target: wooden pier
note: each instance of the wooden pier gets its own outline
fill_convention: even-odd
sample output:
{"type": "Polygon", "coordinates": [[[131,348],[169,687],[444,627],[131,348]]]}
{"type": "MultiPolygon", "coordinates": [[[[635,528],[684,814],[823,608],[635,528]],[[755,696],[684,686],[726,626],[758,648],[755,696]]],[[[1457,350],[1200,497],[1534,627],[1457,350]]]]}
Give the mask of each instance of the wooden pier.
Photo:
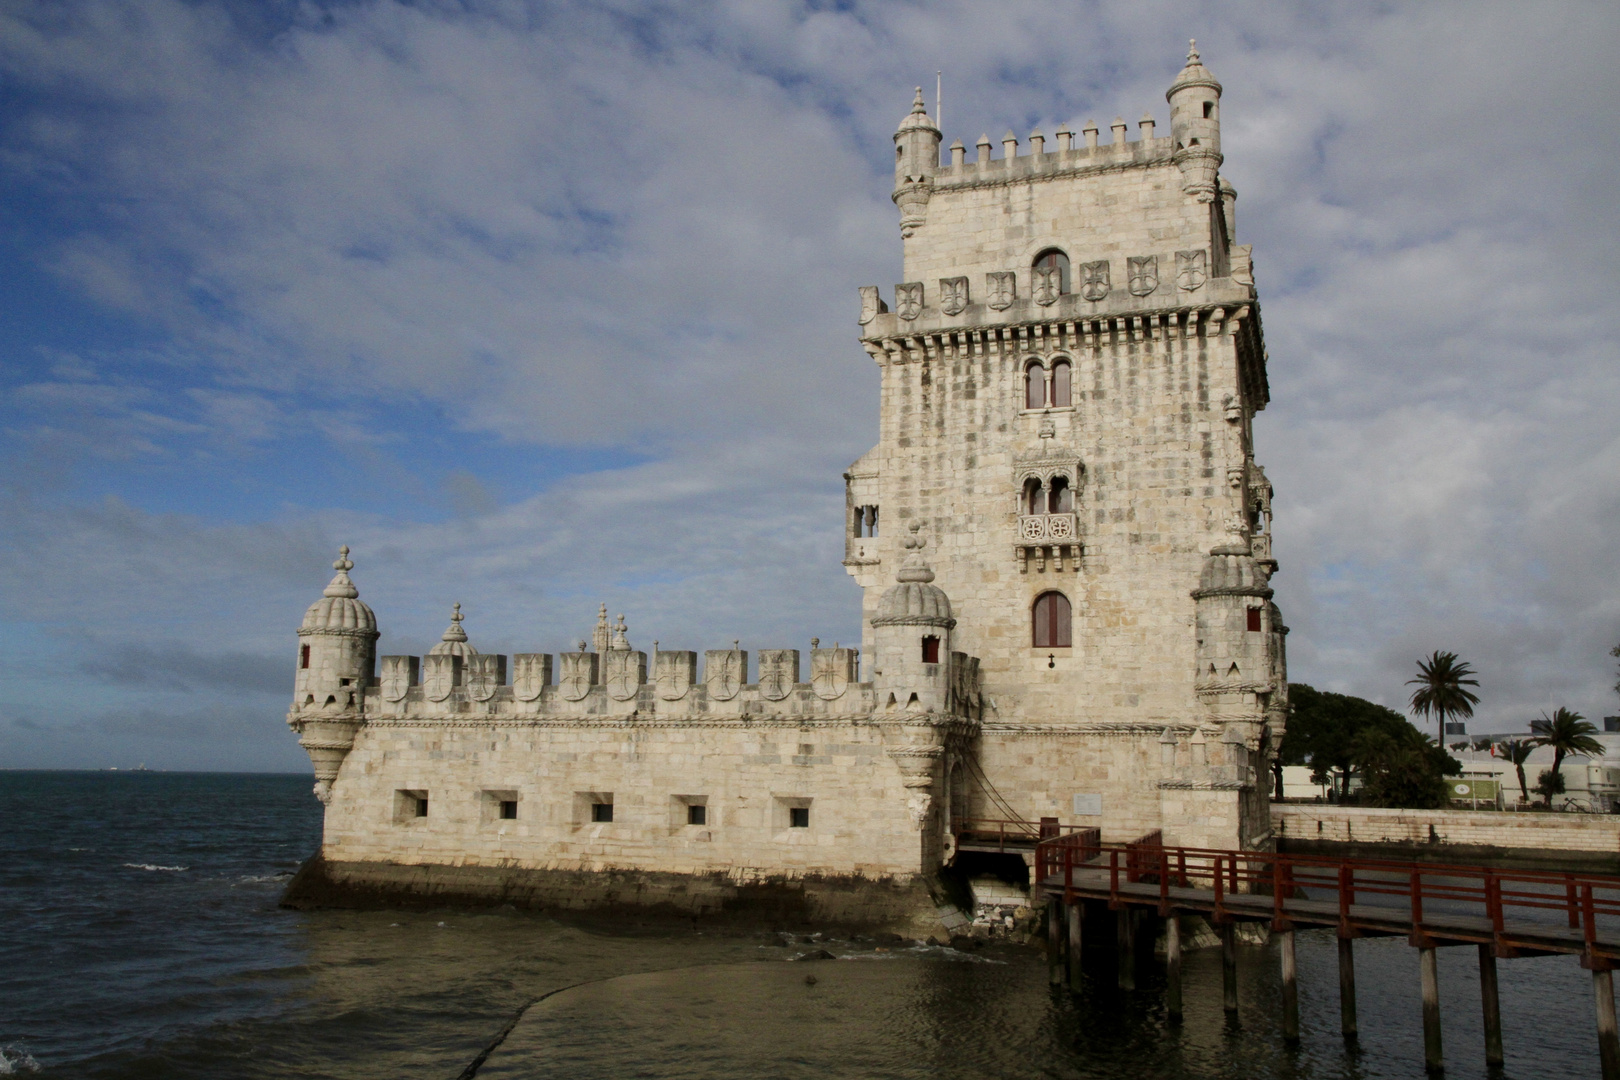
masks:
{"type": "Polygon", "coordinates": [[[1207,918],[1221,938],[1224,1006],[1229,1013],[1237,1012],[1236,923],[1265,922],[1278,939],[1281,963],[1284,1038],[1294,1042],[1300,1037],[1294,934],[1301,927],[1330,927],[1338,934],[1341,1023],[1344,1038],[1357,1039],[1353,941],[1364,936],[1403,936],[1420,954],[1426,1067],[1438,1073],[1443,1067],[1436,949],[1446,946],[1475,945],[1478,954],[1487,1064],[1503,1063],[1496,960],[1554,954],[1575,954],[1592,975],[1603,1080],[1620,1080],[1620,1035],[1617,1031],[1612,972],[1620,963],[1620,877],[1578,873],[1554,873],[1390,860],[1340,858],[1163,846],[1156,833],[1132,844],[1101,844],[1094,829],[1045,837],[1035,844],[1032,903],[1046,903],[1052,982],[1073,984],[1078,976],[1084,901],[1101,901],[1116,913],[1119,986],[1135,988],[1135,934],[1144,913],[1166,919],[1167,1013],[1178,1022],[1182,1005],[1180,927],[1173,915],[1194,914],[1207,918]]]}

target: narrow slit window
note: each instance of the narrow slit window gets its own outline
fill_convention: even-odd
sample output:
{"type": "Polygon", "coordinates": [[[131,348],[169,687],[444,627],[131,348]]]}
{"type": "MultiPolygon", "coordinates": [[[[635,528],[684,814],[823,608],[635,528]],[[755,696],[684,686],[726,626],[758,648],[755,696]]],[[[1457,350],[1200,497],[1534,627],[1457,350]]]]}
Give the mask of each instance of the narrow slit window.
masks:
{"type": "Polygon", "coordinates": [[[300,658],[300,669],[308,669],[310,665],[311,646],[308,644],[301,645],[300,658]]]}
{"type": "Polygon", "coordinates": [[[1052,406],[1058,408],[1065,408],[1071,406],[1071,365],[1065,361],[1059,361],[1052,366],[1052,406]]]}
{"type": "Polygon", "coordinates": [[[613,815],[613,803],[599,803],[591,804],[591,819],[593,823],[610,823],[614,820],[613,815]]]}
{"type": "Polygon", "coordinates": [[[1260,609],[1251,607],[1247,609],[1247,630],[1251,632],[1260,632],[1262,629],[1262,613],[1260,609]]]}
{"type": "Polygon", "coordinates": [[[1067,648],[1071,646],[1071,606],[1067,597],[1057,592],[1046,592],[1037,598],[1032,608],[1032,643],[1035,648],[1067,648]]]}
{"type": "Polygon", "coordinates": [[[936,664],[939,662],[940,640],[937,636],[927,635],[922,638],[922,659],[924,663],[936,664]]]}
{"type": "Polygon", "coordinates": [[[692,804],[687,806],[687,825],[700,826],[706,825],[706,805],[696,804],[692,804]]]}
{"type": "Polygon", "coordinates": [[[790,807],[789,812],[789,823],[791,828],[808,828],[810,821],[810,807],[790,807]]]}
{"type": "Polygon", "coordinates": [[[1046,406],[1046,383],[1044,367],[1036,362],[1028,366],[1026,370],[1025,405],[1026,409],[1040,409],[1046,406]]]}
{"type": "Polygon", "coordinates": [[[500,818],[504,820],[515,820],[518,816],[518,805],[516,800],[504,800],[500,802],[500,818]]]}
{"type": "Polygon", "coordinates": [[[428,816],[429,801],[426,795],[416,797],[415,802],[415,816],[419,818],[424,818],[428,816]]]}

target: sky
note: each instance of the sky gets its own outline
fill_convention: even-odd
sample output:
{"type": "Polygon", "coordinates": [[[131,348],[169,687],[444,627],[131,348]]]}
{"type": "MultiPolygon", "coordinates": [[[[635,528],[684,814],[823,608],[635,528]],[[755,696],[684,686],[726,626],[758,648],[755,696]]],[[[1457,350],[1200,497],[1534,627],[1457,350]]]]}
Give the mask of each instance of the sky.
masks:
{"type": "Polygon", "coordinates": [[[1559,705],[1595,718],[1620,713],[1612,648],[1620,639],[1620,266],[1616,254],[1620,6],[1590,3],[833,3],[211,2],[0,2],[0,767],[308,770],[285,719],[302,610],[321,593],[339,543],[351,546],[360,594],[379,614],[382,653],[425,652],[459,600],[481,651],[561,651],[590,631],[599,602],[625,614],[637,648],[761,647],[859,640],[859,592],[842,568],[843,469],[877,440],[877,369],[857,344],[857,287],[900,279],[889,139],[918,86],[943,71],[945,141],[1168,113],[1164,95],[1193,38],[1223,86],[1223,173],[1237,189],[1237,242],[1252,244],[1270,354],[1271,405],[1256,420],[1257,452],[1275,486],[1275,544],[1292,679],[1403,708],[1418,657],[1453,650],[1480,673],[1475,733],[1517,730],[1559,705]]]}

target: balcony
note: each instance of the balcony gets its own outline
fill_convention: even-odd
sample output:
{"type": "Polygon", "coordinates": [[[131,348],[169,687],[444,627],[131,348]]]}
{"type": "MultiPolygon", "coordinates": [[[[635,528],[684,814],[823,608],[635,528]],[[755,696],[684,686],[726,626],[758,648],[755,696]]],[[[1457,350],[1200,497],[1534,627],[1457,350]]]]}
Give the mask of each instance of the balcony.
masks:
{"type": "Polygon", "coordinates": [[[1020,515],[1018,524],[1020,541],[1025,544],[1065,544],[1078,542],[1079,536],[1077,515],[1072,513],[1033,515],[1020,515]]]}

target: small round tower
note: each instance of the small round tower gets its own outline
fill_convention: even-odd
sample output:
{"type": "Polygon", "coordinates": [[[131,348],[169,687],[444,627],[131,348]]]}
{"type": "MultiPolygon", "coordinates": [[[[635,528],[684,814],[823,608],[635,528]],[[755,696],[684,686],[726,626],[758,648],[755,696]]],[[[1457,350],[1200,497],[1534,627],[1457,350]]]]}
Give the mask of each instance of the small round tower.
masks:
{"type": "Polygon", "coordinates": [[[465,618],[461,611],[461,604],[457,601],[453,606],[453,610],[450,624],[444,632],[439,643],[435,644],[429,651],[429,655],[448,655],[460,657],[463,661],[479,655],[478,650],[470,645],[468,636],[462,625],[465,618]]]}
{"type": "Polygon", "coordinates": [[[931,193],[933,179],[939,169],[939,150],[942,134],[926,111],[920,86],[910,113],[902,119],[893,138],[896,147],[895,166],[895,186],[892,198],[901,212],[901,231],[903,237],[909,237],[926,221],[926,209],[931,193]]]}
{"type": "Polygon", "coordinates": [[[1184,67],[1166,93],[1171,109],[1171,133],[1175,149],[1173,159],[1183,174],[1183,191],[1204,203],[1214,202],[1218,195],[1217,177],[1219,167],[1223,160],[1220,141],[1219,104],[1222,87],[1202,62],[1193,40],[1184,67]]]}
{"type": "Polygon", "coordinates": [[[943,713],[949,706],[949,668],[952,629],[956,626],[950,601],[943,589],[933,583],[935,575],[922,554],[926,541],[919,535],[920,523],[913,523],[903,546],[909,553],[896,574],[896,582],[880,598],[877,615],[871,620],[874,646],[873,679],[879,709],[896,708],[916,712],[943,713]]]}
{"type": "Polygon", "coordinates": [[[379,635],[373,611],[357,597],[359,592],[347,574],[354,566],[344,545],[333,565],[336,574],[319,599],[308,608],[297,634],[299,640],[294,702],[287,718],[314,765],[317,797],[326,802],[343,759],[352,746],[355,731],[364,721],[365,695],[375,667],[375,644],[379,635]]]}

